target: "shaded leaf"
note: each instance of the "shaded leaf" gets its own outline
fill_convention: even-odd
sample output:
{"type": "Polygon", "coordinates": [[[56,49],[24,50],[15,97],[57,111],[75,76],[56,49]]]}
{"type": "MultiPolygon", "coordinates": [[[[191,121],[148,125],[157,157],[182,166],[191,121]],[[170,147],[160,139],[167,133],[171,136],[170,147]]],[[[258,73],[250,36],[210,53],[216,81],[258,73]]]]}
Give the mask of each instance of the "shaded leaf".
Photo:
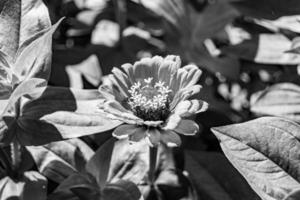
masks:
{"type": "Polygon", "coordinates": [[[30,0],[26,1],[14,0],[5,0],[1,2],[0,7],[1,12],[0,16],[1,20],[0,29],[0,43],[1,45],[0,50],[6,54],[9,58],[9,61],[13,61],[15,59],[16,53],[22,43],[23,43],[34,35],[43,30],[49,28],[51,24],[47,8],[46,7],[41,0],[30,0]]]}
{"type": "Polygon", "coordinates": [[[129,181],[119,180],[119,181],[112,183],[107,184],[103,189],[102,192],[102,196],[103,200],[117,200],[121,199],[128,200],[138,200],[141,198],[141,194],[137,186],[133,183],[129,181]]]}
{"type": "Polygon", "coordinates": [[[251,111],[258,115],[269,115],[285,117],[300,123],[300,115],[299,117],[300,109],[300,86],[290,83],[280,83],[272,86],[261,92],[255,93],[251,98],[251,111]]]}
{"type": "Polygon", "coordinates": [[[47,181],[45,177],[34,171],[28,171],[30,172],[25,172],[23,176],[19,179],[18,180],[14,180],[7,176],[1,179],[0,182],[0,189],[1,187],[0,196],[1,200],[9,200],[13,199],[32,200],[32,199],[39,200],[46,200],[47,198],[47,181]]]}
{"type": "Polygon", "coordinates": [[[255,192],[264,200],[275,200],[283,199],[291,192],[300,187],[300,177],[299,158],[298,154],[300,146],[299,140],[300,126],[293,122],[286,119],[274,117],[265,117],[243,123],[214,128],[212,130],[220,141],[220,144],[226,156],[231,162],[245,178],[255,192]]]}
{"type": "Polygon", "coordinates": [[[284,199],[285,200],[296,200],[300,199],[300,190],[299,189],[293,192],[284,199]]]}
{"type": "Polygon", "coordinates": [[[260,199],[250,187],[242,176],[238,172],[230,163],[222,153],[217,152],[213,152],[190,150],[185,150],[185,169],[189,172],[189,176],[191,180],[194,185],[195,189],[198,193],[199,199],[211,200],[228,199],[238,200],[242,199],[245,200],[258,200],[260,199]]]}
{"type": "Polygon", "coordinates": [[[21,144],[26,145],[40,145],[54,141],[71,138],[79,137],[106,131],[112,129],[121,124],[121,122],[108,119],[102,114],[97,112],[97,106],[101,101],[101,97],[97,90],[78,90],[66,88],[54,87],[48,87],[46,89],[40,98],[27,102],[22,108],[22,113],[18,120],[18,124],[16,133],[17,137],[21,144]]]}
{"type": "Polygon", "coordinates": [[[31,154],[39,170],[39,172],[53,181],[59,183],[75,172],[81,172],[85,171],[84,169],[85,165],[92,156],[94,152],[85,143],[80,140],[75,138],[75,139],[68,140],[50,143],[46,145],[42,146],[30,146],[26,147],[31,154]]]}

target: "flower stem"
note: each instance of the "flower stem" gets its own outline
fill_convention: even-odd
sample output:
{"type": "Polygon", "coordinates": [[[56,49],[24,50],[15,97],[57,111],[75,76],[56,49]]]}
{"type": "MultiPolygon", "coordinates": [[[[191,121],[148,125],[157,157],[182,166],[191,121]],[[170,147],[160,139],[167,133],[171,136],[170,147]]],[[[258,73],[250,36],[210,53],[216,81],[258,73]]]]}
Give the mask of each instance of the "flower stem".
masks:
{"type": "Polygon", "coordinates": [[[149,179],[149,183],[151,187],[154,185],[155,177],[155,172],[157,157],[157,148],[155,147],[149,147],[149,153],[150,151],[149,156],[150,160],[149,161],[149,174],[148,172],[149,179]]]}
{"type": "Polygon", "coordinates": [[[14,172],[17,172],[20,166],[21,160],[21,147],[19,143],[15,140],[10,144],[11,155],[12,165],[12,167],[14,172]]]}

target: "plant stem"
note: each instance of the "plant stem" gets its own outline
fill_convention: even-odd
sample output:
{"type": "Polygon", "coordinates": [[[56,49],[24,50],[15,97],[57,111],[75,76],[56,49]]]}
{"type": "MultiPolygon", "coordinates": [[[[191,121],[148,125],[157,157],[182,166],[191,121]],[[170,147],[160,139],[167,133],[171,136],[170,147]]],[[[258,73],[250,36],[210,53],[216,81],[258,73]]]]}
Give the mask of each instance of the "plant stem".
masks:
{"type": "Polygon", "coordinates": [[[10,145],[11,153],[12,167],[14,172],[17,172],[20,166],[21,160],[21,147],[19,143],[18,144],[17,140],[14,140],[10,145]]]}
{"type": "Polygon", "coordinates": [[[151,187],[154,185],[155,177],[155,173],[157,157],[157,148],[155,147],[149,147],[149,174],[148,172],[149,179],[149,183],[151,187]]]}

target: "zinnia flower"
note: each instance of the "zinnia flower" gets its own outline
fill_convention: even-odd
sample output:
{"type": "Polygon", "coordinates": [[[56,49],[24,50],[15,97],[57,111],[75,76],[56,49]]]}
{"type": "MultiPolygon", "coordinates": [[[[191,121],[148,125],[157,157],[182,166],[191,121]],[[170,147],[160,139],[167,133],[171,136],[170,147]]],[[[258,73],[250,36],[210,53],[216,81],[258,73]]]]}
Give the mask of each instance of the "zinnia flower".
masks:
{"type": "Polygon", "coordinates": [[[151,58],[144,58],[133,65],[129,64],[125,64],[121,66],[122,70],[113,67],[112,73],[108,77],[110,84],[104,84],[98,89],[105,99],[99,106],[100,110],[105,113],[112,119],[119,120],[125,123],[114,130],[113,135],[119,139],[128,137],[130,141],[135,142],[145,139],[152,146],[156,146],[161,142],[171,146],[178,146],[182,143],[178,134],[189,135],[193,135],[197,133],[199,129],[198,125],[192,120],[187,118],[197,113],[205,111],[208,107],[207,103],[198,99],[193,99],[194,95],[200,92],[201,86],[196,84],[201,74],[201,70],[195,65],[188,65],[181,68],[181,59],[177,56],[168,56],[165,58],[158,56],[151,58]]]}

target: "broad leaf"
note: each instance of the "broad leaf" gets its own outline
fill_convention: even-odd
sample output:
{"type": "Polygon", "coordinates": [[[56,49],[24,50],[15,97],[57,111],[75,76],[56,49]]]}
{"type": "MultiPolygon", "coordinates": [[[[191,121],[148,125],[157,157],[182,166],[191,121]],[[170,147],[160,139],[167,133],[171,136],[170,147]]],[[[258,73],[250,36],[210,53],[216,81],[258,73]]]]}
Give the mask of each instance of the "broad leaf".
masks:
{"type": "Polygon", "coordinates": [[[300,190],[299,189],[293,192],[284,199],[285,200],[296,200],[300,199],[300,190]]]}
{"type": "Polygon", "coordinates": [[[101,97],[97,90],[80,90],[56,87],[48,87],[44,92],[40,98],[27,102],[21,109],[21,115],[18,119],[17,124],[18,122],[16,133],[19,142],[24,145],[40,145],[54,141],[78,137],[103,132],[114,128],[122,123],[118,121],[108,119],[102,114],[98,112],[98,104],[101,103],[101,97]]]}
{"type": "Polygon", "coordinates": [[[0,189],[1,187],[0,195],[0,199],[3,200],[21,199],[24,200],[46,200],[47,198],[47,181],[45,177],[34,171],[27,171],[29,172],[25,172],[21,178],[17,180],[13,180],[13,179],[7,176],[1,179],[0,182],[0,189]]]}
{"type": "Polygon", "coordinates": [[[255,192],[264,200],[279,200],[283,199],[293,191],[300,187],[300,169],[299,164],[300,160],[299,155],[300,145],[299,141],[300,137],[300,127],[298,124],[283,118],[271,117],[265,117],[243,123],[214,128],[212,130],[219,140],[224,153],[231,162],[245,178],[255,192]]]}
{"type": "Polygon", "coordinates": [[[75,138],[70,140],[55,142],[42,146],[28,146],[27,149],[31,154],[39,170],[39,172],[53,181],[60,183],[69,176],[76,172],[81,172],[85,170],[85,166],[88,161],[92,156],[94,152],[85,143],[80,140],[75,138]]]}
{"type": "Polygon", "coordinates": [[[255,93],[251,98],[251,111],[258,115],[267,115],[280,116],[288,118],[297,122],[300,122],[300,86],[290,83],[280,83],[275,85],[274,85],[261,92],[255,93]]]}
{"type": "Polygon", "coordinates": [[[16,53],[22,43],[23,43],[34,35],[43,30],[49,28],[51,24],[47,8],[46,7],[41,0],[5,0],[0,3],[0,9],[1,13],[0,16],[1,20],[0,27],[0,42],[1,46],[0,50],[6,54],[9,58],[9,61],[13,61],[15,59],[16,53]]]}

